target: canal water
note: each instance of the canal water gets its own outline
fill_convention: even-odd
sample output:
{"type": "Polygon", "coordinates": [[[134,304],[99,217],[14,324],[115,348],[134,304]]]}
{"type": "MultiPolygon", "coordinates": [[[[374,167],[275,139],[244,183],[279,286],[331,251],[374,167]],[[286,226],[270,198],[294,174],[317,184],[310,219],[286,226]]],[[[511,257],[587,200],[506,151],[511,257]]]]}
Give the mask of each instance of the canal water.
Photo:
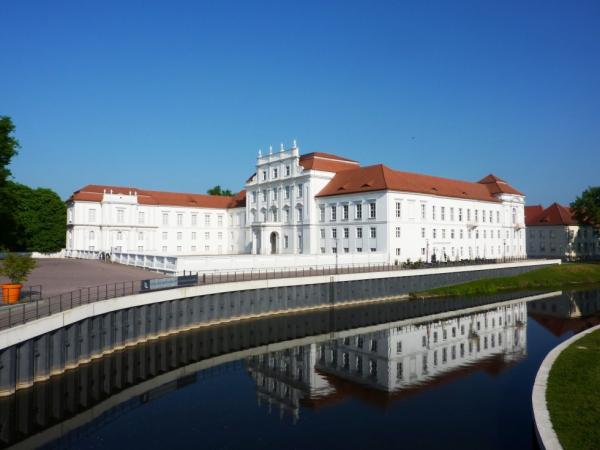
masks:
{"type": "Polygon", "coordinates": [[[536,449],[530,400],[533,381],[542,359],[553,347],[570,336],[600,322],[600,290],[560,293],[540,300],[526,301],[530,293],[470,304],[468,300],[459,300],[460,310],[440,311],[430,304],[432,313],[407,315],[396,307],[404,301],[248,321],[219,327],[202,328],[116,352],[0,401],[1,435],[5,446],[90,449],[121,448],[155,449],[197,447],[212,449],[342,449],[390,448],[536,449]],[[160,358],[172,359],[166,369],[156,372],[138,367],[133,376],[120,375],[131,365],[143,367],[160,358]]]}

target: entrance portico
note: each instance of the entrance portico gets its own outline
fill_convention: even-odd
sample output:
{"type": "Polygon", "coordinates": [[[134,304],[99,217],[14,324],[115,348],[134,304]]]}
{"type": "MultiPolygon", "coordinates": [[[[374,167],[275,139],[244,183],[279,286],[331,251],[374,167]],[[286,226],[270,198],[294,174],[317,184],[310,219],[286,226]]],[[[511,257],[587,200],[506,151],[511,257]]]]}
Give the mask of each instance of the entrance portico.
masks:
{"type": "Polygon", "coordinates": [[[252,254],[258,254],[262,255],[277,254],[281,254],[280,232],[279,234],[280,225],[272,224],[261,224],[259,225],[252,225],[252,254]]]}

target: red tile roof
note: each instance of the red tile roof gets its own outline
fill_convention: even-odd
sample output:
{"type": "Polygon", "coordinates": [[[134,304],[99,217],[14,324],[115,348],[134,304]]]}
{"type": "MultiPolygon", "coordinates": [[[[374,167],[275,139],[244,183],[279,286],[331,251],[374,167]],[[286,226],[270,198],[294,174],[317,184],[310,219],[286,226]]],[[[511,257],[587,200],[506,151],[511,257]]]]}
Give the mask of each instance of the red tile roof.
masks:
{"type": "Polygon", "coordinates": [[[526,224],[528,224],[534,220],[539,214],[543,212],[544,209],[542,205],[532,205],[528,206],[525,206],[525,220],[526,224]]]}
{"type": "Polygon", "coordinates": [[[322,197],[364,192],[388,190],[418,193],[440,196],[497,202],[499,201],[496,195],[500,192],[521,194],[502,180],[491,175],[476,183],[393,170],[382,164],[371,166],[363,167],[337,172],[330,182],[316,195],[322,197]],[[489,177],[494,177],[491,181],[489,177]]]}
{"type": "Polygon", "coordinates": [[[299,163],[305,170],[317,170],[331,172],[338,172],[359,167],[359,163],[353,160],[326,153],[318,152],[313,152],[300,156],[299,163]]]}
{"type": "Polygon", "coordinates": [[[577,222],[574,218],[570,209],[557,203],[553,203],[552,205],[535,215],[527,217],[526,214],[526,226],[562,226],[577,225],[577,222]]]}
{"type": "Polygon", "coordinates": [[[98,202],[102,201],[105,192],[109,193],[125,195],[137,193],[138,204],[192,207],[217,208],[235,208],[245,206],[245,190],[241,191],[233,197],[201,194],[178,193],[159,191],[147,190],[129,187],[98,185],[88,185],[77,191],[75,191],[68,201],[89,201],[98,202]]]}

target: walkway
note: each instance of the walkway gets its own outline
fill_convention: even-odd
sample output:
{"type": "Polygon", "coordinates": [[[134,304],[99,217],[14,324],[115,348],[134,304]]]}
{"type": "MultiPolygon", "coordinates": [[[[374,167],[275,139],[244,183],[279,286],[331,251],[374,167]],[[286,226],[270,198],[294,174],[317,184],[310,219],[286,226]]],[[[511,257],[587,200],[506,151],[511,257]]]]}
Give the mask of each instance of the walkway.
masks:
{"type": "MultiPolygon", "coordinates": [[[[30,275],[24,286],[42,286],[41,297],[47,297],[76,290],[81,288],[122,282],[165,277],[164,274],[149,271],[133,267],[103,262],[95,260],[69,259],[38,259],[36,268],[30,275]]],[[[0,277],[0,284],[8,281],[5,277],[0,277]]]]}

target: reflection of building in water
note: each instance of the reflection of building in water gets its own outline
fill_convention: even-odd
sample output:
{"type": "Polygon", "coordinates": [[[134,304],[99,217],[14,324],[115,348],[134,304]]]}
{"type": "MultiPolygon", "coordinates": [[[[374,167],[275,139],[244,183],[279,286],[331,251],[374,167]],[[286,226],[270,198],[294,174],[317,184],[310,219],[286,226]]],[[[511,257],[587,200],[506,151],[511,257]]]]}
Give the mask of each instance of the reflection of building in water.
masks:
{"type": "Polygon", "coordinates": [[[479,363],[498,358],[501,365],[507,365],[521,358],[526,353],[526,325],[527,315],[525,302],[503,306],[470,315],[462,316],[415,325],[408,325],[346,337],[319,344],[314,344],[283,351],[269,353],[247,360],[247,367],[257,385],[259,402],[267,401],[270,406],[274,403],[283,411],[291,411],[298,418],[300,402],[317,403],[329,397],[339,396],[338,387],[340,380],[390,393],[400,392],[416,386],[425,386],[430,382],[470,366],[476,368],[479,363]]]}
{"type": "Polygon", "coordinates": [[[333,388],[329,384],[326,379],[316,372],[315,368],[316,362],[316,344],[310,344],[250,357],[247,361],[247,368],[257,386],[257,398],[259,405],[266,403],[270,413],[274,404],[278,407],[281,415],[285,411],[291,413],[296,421],[298,417],[300,400],[308,396],[312,398],[324,396],[332,392],[333,388]]]}
{"type": "Polygon", "coordinates": [[[595,325],[600,324],[600,289],[586,291],[566,292],[561,295],[549,299],[533,301],[528,304],[528,312],[535,320],[555,335],[559,336],[567,332],[572,332],[576,333],[595,325]]]}

